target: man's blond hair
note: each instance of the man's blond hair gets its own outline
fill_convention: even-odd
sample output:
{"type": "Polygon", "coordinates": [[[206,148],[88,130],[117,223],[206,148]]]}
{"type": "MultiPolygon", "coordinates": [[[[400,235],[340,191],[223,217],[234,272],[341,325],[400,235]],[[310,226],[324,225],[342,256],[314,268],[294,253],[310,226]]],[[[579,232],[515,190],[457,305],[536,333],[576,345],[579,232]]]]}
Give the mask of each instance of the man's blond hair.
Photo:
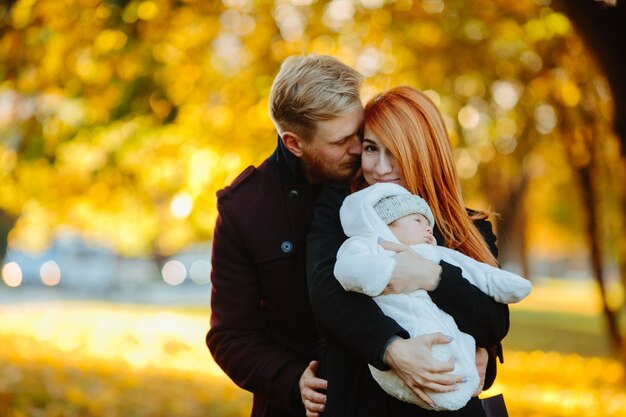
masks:
{"type": "Polygon", "coordinates": [[[360,99],[360,88],[363,77],[360,73],[333,57],[321,55],[298,55],[289,57],[283,62],[271,88],[269,109],[271,117],[279,133],[290,131],[299,135],[306,140],[312,138],[315,133],[315,122],[329,120],[346,114],[362,106],[360,99]]]}

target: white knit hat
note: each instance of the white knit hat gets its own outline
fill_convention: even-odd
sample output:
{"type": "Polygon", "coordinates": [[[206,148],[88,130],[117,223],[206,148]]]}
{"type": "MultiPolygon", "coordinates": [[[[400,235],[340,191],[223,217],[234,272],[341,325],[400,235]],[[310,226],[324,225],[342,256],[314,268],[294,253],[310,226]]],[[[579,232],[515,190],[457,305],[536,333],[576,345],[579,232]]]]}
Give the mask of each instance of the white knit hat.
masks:
{"type": "Polygon", "coordinates": [[[373,207],[378,216],[388,225],[398,219],[411,214],[422,214],[427,218],[431,227],[434,227],[434,217],[430,208],[424,199],[418,196],[410,194],[399,194],[380,199],[373,207]]]}

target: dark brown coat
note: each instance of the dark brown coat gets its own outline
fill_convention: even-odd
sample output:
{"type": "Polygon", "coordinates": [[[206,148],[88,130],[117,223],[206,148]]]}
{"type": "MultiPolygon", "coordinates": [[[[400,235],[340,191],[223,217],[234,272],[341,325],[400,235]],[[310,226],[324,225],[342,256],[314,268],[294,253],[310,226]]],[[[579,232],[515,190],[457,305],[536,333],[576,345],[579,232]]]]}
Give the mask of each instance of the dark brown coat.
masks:
{"type": "Polygon", "coordinates": [[[309,362],[315,358],[318,335],[313,314],[308,299],[305,269],[305,238],[310,226],[313,205],[320,189],[307,184],[297,172],[295,158],[279,146],[272,156],[257,168],[249,167],[228,187],[218,193],[218,217],[213,239],[212,263],[211,328],[207,335],[207,344],[217,363],[236,384],[254,394],[252,417],[273,417],[304,416],[304,410],[299,396],[298,381],[309,362]]]}

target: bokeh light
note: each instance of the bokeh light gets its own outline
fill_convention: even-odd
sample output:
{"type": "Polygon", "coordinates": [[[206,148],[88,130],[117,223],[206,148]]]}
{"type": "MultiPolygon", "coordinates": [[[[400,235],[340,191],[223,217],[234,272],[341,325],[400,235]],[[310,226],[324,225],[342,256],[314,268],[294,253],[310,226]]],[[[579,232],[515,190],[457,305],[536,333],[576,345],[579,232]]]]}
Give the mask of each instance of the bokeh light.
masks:
{"type": "Polygon", "coordinates": [[[61,271],[59,266],[54,260],[50,260],[43,263],[40,269],[40,276],[41,280],[45,285],[50,286],[55,286],[59,284],[61,280],[61,271]]]}
{"type": "Polygon", "coordinates": [[[476,154],[469,149],[460,149],[455,153],[457,168],[460,177],[464,179],[468,179],[473,177],[476,174],[479,162],[476,154]]]}
{"type": "Polygon", "coordinates": [[[480,114],[478,110],[474,107],[469,105],[462,107],[459,111],[458,116],[458,120],[461,126],[465,129],[472,129],[478,126],[480,119],[480,114]]]}
{"type": "Polygon", "coordinates": [[[306,25],[306,18],[295,5],[287,3],[278,3],[275,7],[274,15],[281,34],[284,39],[288,41],[294,41],[298,39],[303,35],[306,25]]]}
{"type": "Polygon", "coordinates": [[[1,271],[3,281],[7,286],[12,287],[19,287],[22,283],[23,276],[22,275],[22,270],[17,262],[9,262],[4,264],[1,271]]]}
{"type": "Polygon", "coordinates": [[[506,110],[510,110],[515,107],[519,99],[519,95],[517,89],[515,85],[509,82],[503,81],[497,81],[492,84],[491,89],[494,100],[500,107],[506,110]]]}
{"type": "Polygon", "coordinates": [[[192,280],[196,283],[202,285],[208,284],[210,282],[211,264],[210,262],[203,260],[194,261],[190,268],[189,274],[192,280]]]}
{"type": "Polygon", "coordinates": [[[557,116],[554,107],[549,104],[541,104],[535,108],[534,112],[534,116],[536,121],[535,127],[537,131],[543,134],[547,134],[551,132],[557,125],[557,116]]]}
{"type": "Polygon", "coordinates": [[[191,212],[193,208],[193,199],[188,193],[183,192],[175,195],[170,205],[170,211],[174,217],[180,219],[184,219],[188,217],[191,212]]]}
{"type": "Polygon", "coordinates": [[[165,282],[170,285],[175,286],[183,283],[187,275],[187,272],[184,264],[179,261],[175,260],[170,260],[163,265],[162,272],[162,277],[165,282]]]}
{"type": "Polygon", "coordinates": [[[340,29],[342,24],[353,19],[355,12],[355,7],[352,1],[348,0],[332,0],[327,4],[324,16],[326,25],[333,29],[337,30],[340,29]]]}

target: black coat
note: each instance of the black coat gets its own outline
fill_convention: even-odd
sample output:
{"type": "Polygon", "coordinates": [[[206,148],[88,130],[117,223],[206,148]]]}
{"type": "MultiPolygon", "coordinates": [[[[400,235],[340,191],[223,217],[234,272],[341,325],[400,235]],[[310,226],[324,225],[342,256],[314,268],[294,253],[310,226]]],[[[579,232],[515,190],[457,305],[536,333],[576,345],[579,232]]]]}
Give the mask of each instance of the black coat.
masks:
{"type": "Polygon", "coordinates": [[[297,169],[297,161],[280,144],[275,153],[257,168],[249,167],[228,187],[218,193],[218,217],[214,233],[212,256],[211,328],[207,335],[206,342],[216,362],[237,385],[254,393],[252,417],[275,417],[304,416],[304,409],[299,396],[298,381],[309,362],[315,358],[318,334],[307,291],[305,264],[305,239],[311,222],[314,203],[320,191],[320,187],[308,185],[297,169]]]}
{"type": "MultiPolygon", "coordinates": [[[[480,403],[475,397],[464,408],[455,412],[431,412],[414,405],[397,400],[385,393],[373,379],[367,367],[368,363],[382,370],[389,369],[382,359],[386,343],[394,334],[406,338],[409,334],[392,319],[385,316],[373,299],[363,294],[345,291],[334,277],[333,272],[337,251],[346,238],[343,232],[339,218],[339,209],[349,190],[346,186],[337,185],[325,188],[317,202],[310,234],[307,239],[307,270],[311,303],[319,322],[322,338],[319,355],[321,363],[320,376],[329,379],[325,417],[394,417],[436,415],[473,416],[484,416],[480,403]]],[[[438,288],[429,294],[436,305],[454,318],[460,330],[473,336],[478,346],[484,347],[498,345],[507,333],[509,325],[508,306],[496,302],[462,277],[461,269],[441,261],[442,275],[438,288]]],[[[490,246],[495,251],[495,239],[488,221],[477,221],[476,224],[490,246]]],[[[438,242],[444,241],[436,228],[435,235],[438,242]]],[[[492,363],[487,372],[495,373],[495,367],[492,363]]],[[[487,380],[493,380],[493,375],[488,375],[487,380]]]]}

